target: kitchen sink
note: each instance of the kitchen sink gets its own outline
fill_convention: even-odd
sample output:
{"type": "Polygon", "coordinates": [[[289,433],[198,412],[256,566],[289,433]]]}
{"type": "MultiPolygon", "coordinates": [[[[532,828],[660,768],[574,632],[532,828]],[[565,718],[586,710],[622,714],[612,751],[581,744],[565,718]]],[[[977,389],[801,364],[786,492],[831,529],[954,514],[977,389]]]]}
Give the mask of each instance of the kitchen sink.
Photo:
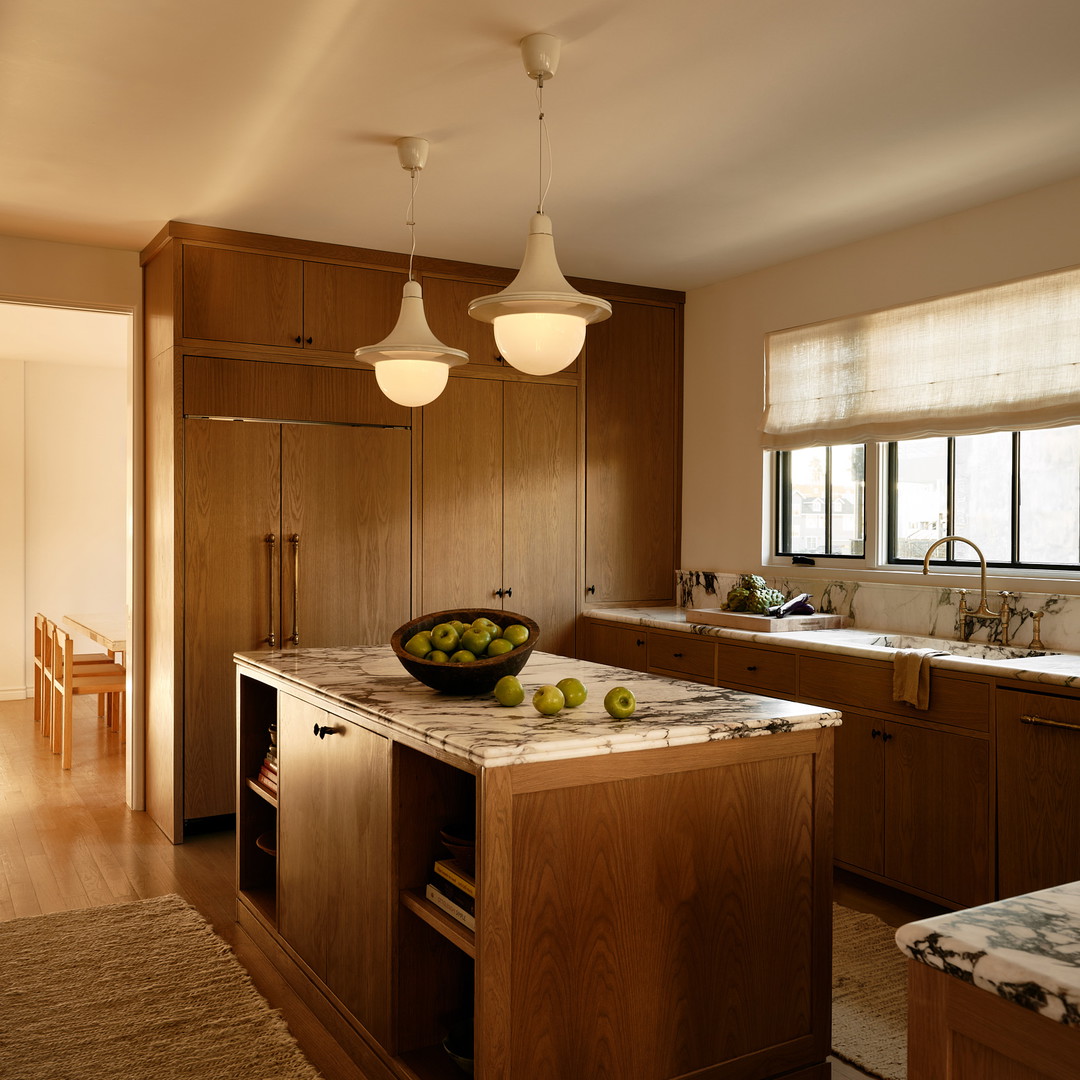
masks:
{"type": "Polygon", "coordinates": [[[1059,655],[1051,650],[1042,650],[977,642],[969,642],[915,635],[897,634],[880,631],[851,629],[819,631],[838,643],[873,646],[892,650],[905,649],[920,650],[929,649],[954,655],[995,662],[1059,655]]]}

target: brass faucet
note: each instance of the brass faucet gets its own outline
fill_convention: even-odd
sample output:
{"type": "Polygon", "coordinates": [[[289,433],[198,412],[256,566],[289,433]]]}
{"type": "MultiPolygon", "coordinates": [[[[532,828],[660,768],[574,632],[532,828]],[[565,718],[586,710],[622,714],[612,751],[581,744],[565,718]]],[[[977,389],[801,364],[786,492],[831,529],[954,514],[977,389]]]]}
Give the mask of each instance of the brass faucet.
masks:
{"type": "Polygon", "coordinates": [[[950,541],[960,541],[969,545],[978,555],[980,562],[980,605],[975,611],[968,608],[966,602],[966,589],[957,590],[960,594],[959,614],[960,618],[960,640],[967,641],[970,632],[967,628],[968,619],[998,620],[1002,628],[1002,645],[1009,645],[1009,625],[1010,611],[1008,605],[1009,592],[1005,591],[998,593],[1002,598],[1000,609],[996,612],[989,609],[987,604],[986,581],[987,570],[985,557],[977,545],[969,539],[955,535],[941,538],[932,544],[925,553],[923,567],[923,575],[928,574],[930,558],[936,548],[950,541]]]}

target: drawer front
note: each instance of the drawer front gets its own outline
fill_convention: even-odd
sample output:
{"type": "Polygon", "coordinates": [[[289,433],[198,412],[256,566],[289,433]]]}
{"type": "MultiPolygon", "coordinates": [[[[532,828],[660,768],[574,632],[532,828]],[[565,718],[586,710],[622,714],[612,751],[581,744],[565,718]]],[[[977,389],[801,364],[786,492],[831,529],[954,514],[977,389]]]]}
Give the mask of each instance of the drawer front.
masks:
{"type": "Polygon", "coordinates": [[[720,644],[718,648],[717,661],[717,685],[738,684],[781,695],[794,695],[796,691],[796,677],[797,659],[795,654],[734,645],[720,644]]]}
{"type": "Polygon", "coordinates": [[[891,662],[854,662],[803,655],[799,668],[798,697],[821,700],[837,706],[847,705],[936,722],[972,731],[989,732],[990,683],[933,670],[930,681],[929,707],[923,711],[903,702],[893,700],[893,666],[891,662]]]}
{"type": "Polygon", "coordinates": [[[650,671],[655,669],[683,674],[701,680],[713,681],[715,674],[716,643],[701,637],[682,633],[673,635],[651,632],[648,636],[648,665],[650,671]]]}

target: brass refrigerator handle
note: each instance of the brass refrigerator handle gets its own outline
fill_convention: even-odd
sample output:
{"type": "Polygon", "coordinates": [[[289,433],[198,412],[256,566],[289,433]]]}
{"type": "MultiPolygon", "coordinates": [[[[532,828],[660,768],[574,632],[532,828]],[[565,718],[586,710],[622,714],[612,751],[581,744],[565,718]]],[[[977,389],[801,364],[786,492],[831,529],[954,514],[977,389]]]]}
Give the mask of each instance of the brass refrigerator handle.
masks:
{"type": "Polygon", "coordinates": [[[276,539],[276,534],[270,533],[263,540],[268,546],[268,579],[269,619],[269,632],[265,641],[271,648],[275,648],[277,643],[275,628],[276,622],[274,612],[274,576],[276,539]]]}
{"type": "Polygon", "coordinates": [[[1019,717],[1021,723],[1036,726],[1043,726],[1068,729],[1075,732],[1080,733],[1080,726],[1050,719],[1035,715],[1025,714],[1019,717]]]}
{"type": "Polygon", "coordinates": [[[300,641],[298,629],[299,585],[299,574],[300,566],[299,551],[300,537],[298,533],[294,533],[289,541],[293,548],[294,573],[293,578],[293,621],[292,632],[289,639],[292,644],[298,645],[300,641]]]}

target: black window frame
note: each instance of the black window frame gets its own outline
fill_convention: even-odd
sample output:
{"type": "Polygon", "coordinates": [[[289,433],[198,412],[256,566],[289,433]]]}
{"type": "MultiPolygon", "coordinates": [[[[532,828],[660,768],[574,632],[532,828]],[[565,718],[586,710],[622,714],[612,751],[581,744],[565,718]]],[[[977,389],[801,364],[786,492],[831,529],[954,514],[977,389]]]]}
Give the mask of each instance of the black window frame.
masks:
{"type": "MultiPolygon", "coordinates": [[[[774,557],[832,559],[865,562],[866,534],[865,499],[863,505],[863,554],[832,553],[832,525],[834,501],[832,487],[832,446],[827,444],[824,448],[826,455],[824,506],[825,528],[825,551],[800,551],[793,548],[791,542],[791,450],[777,450],[774,454],[774,510],[776,525],[774,533],[774,557]]],[[[865,487],[865,465],[867,456],[864,443],[864,476],[863,481],[865,487]]]]}

